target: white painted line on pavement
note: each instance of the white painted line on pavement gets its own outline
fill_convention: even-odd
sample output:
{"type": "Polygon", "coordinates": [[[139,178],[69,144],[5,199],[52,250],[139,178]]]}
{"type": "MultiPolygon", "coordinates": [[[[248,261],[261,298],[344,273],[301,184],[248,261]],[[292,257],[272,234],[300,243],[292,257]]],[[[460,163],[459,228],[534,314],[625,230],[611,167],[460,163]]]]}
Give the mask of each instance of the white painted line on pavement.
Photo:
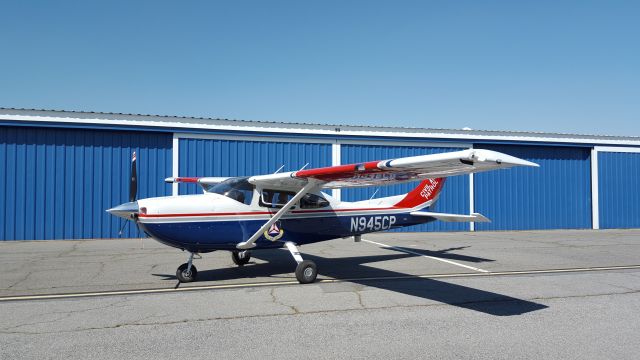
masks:
{"type": "MultiPolygon", "coordinates": [[[[300,286],[298,281],[285,281],[229,284],[196,286],[173,288],[145,289],[135,290],[105,291],[89,293],[71,293],[36,295],[23,295],[0,297],[0,303],[6,301],[43,300],[108,296],[169,293],[208,290],[236,289],[256,287],[285,286],[295,285],[300,286]]],[[[335,279],[319,279],[316,283],[333,283],[367,281],[387,281],[394,280],[423,279],[467,278],[495,276],[526,275],[568,273],[593,272],[615,270],[635,270],[640,269],[640,265],[625,265],[621,266],[596,267],[576,268],[552,269],[504,271],[477,273],[431,274],[370,277],[335,279]]]]}
{"type": "Polygon", "coordinates": [[[399,251],[431,259],[443,262],[472,270],[484,273],[489,273],[489,271],[471,266],[463,264],[446,259],[426,255],[406,249],[380,243],[376,242],[370,240],[362,239],[362,241],[377,245],[384,248],[390,248],[399,251]]]}

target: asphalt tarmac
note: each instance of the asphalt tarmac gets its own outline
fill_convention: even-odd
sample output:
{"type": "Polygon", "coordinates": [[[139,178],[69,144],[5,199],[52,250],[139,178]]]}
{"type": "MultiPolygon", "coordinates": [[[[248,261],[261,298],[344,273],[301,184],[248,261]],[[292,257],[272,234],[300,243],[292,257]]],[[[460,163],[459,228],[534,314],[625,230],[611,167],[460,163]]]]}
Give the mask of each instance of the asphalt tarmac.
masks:
{"type": "Polygon", "coordinates": [[[320,274],[317,284],[298,285],[293,274],[295,263],[286,250],[255,252],[252,261],[242,269],[234,266],[228,253],[215,252],[196,260],[200,282],[177,285],[175,270],[188,256],[147,239],[65,241],[0,242],[0,359],[111,359],[115,358],[166,359],[345,358],[525,359],[538,358],[587,359],[636,359],[640,348],[640,230],[609,231],[571,231],[385,234],[368,235],[359,243],[343,239],[301,247],[303,257],[316,261],[320,274]]]}

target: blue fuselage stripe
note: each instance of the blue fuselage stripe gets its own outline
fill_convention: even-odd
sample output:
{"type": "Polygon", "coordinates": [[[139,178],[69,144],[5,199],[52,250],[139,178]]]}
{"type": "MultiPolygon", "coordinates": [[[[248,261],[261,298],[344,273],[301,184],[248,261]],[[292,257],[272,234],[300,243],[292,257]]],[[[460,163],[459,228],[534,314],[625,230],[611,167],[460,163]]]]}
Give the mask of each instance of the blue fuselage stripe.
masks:
{"type": "MultiPolygon", "coordinates": [[[[280,247],[288,240],[300,245],[338,238],[386,230],[434,221],[433,217],[413,216],[408,213],[381,214],[344,216],[331,216],[283,219],[276,223],[276,228],[261,237],[256,243],[256,248],[275,248],[280,247]],[[268,240],[267,236],[276,241],[268,240]]],[[[209,221],[144,223],[140,222],[139,226],[150,236],[167,245],[195,252],[205,252],[217,250],[235,250],[237,244],[249,238],[264,224],[266,220],[241,220],[235,219],[224,221],[209,221]]]]}

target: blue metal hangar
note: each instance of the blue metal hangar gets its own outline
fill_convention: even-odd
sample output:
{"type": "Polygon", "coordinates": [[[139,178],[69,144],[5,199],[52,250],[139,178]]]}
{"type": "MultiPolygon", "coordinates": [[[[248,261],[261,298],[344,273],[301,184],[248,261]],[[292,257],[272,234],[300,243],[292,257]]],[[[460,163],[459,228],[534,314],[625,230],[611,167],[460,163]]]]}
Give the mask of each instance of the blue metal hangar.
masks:
{"type": "MultiPolygon", "coordinates": [[[[163,179],[173,176],[237,176],[272,173],[283,165],[285,171],[299,169],[306,165],[310,168],[449,151],[473,147],[495,150],[539,163],[541,168],[520,168],[451,178],[447,181],[436,210],[442,212],[461,213],[479,212],[492,219],[491,223],[468,224],[439,222],[407,228],[401,231],[454,231],[629,228],[640,227],[640,137],[579,135],[519,132],[301,124],[147,115],[0,108],[0,225],[0,240],[117,238],[121,222],[104,210],[127,201],[131,152],[137,151],[138,166],[139,198],[196,193],[199,189],[193,184],[166,184],[163,179]]],[[[388,187],[334,190],[334,196],[349,201],[405,193],[416,184],[405,184],[388,187]]],[[[125,237],[139,236],[135,227],[126,227],[125,237]]]]}

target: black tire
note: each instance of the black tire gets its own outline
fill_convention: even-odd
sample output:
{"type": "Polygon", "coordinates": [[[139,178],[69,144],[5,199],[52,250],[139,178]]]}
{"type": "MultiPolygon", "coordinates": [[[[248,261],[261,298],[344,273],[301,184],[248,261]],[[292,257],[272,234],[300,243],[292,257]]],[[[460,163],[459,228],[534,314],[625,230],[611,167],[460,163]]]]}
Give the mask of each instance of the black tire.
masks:
{"type": "Polygon", "coordinates": [[[249,262],[251,258],[251,254],[250,251],[245,251],[245,255],[241,259],[240,254],[240,252],[236,251],[232,251],[232,259],[235,265],[240,266],[240,267],[245,265],[249,262]]]}
{"type": "Polygon", "coordinates": [[[309,260],[305,260],[297,265],[295,273],[297,279],[301,284],[305,284],[312,283],[316,280],[317,274],[317,269],[316,265],[313,261],[309,260]]]}
{"type": "Polygon", "coordinates": [[[195,281],[197,277],[197,271],[196,267],[192,264],[190,273],[187,273],[188,264],[184,263],[177,268],[176,275],[177,279],[182,283],[186,283],[195,281]]]}

